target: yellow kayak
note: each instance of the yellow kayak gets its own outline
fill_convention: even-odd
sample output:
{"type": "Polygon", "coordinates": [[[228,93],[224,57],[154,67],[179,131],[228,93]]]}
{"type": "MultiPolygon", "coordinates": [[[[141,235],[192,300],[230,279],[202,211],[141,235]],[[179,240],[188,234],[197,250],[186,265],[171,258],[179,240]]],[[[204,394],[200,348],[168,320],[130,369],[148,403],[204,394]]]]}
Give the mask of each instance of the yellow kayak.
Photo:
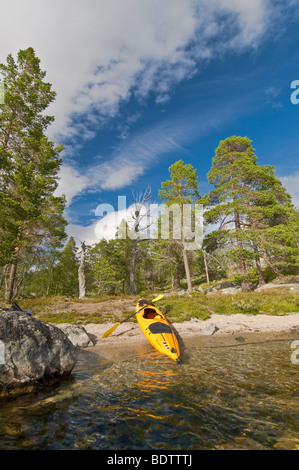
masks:
{"type": "Polygon", "coordinates": [[[139,325],[142,331],[145,336],[155,349],[161,353],[166,355],[177,362],[180,360],[180,351],[178,342],[174,332],[170,324],[160,310],[153,304],[143,299],[139,299],[136,306],[136,317],[139,325]]]}

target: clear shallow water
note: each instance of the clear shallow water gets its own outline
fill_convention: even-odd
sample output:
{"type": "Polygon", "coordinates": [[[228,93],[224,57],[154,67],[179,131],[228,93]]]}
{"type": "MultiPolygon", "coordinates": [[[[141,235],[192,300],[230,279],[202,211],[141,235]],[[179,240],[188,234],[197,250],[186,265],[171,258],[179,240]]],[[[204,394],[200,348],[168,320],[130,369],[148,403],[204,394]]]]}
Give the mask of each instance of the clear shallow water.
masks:
{"type": "Polygon", "coordinates": [[[84,351],[80,355],[80,360],[71,377],[47,389],[0,402],[0,449],[111,449],[186,450],[219,449],[299,449],[299,407],[298,378],[299,366],[291,363],[290,340],[257,344],[244,344],[233,347],[203,348],[195,347],[187,348],[183,363],[177,364],[146,347],[126,352],[119,356],[100,355],[84,351]]]}

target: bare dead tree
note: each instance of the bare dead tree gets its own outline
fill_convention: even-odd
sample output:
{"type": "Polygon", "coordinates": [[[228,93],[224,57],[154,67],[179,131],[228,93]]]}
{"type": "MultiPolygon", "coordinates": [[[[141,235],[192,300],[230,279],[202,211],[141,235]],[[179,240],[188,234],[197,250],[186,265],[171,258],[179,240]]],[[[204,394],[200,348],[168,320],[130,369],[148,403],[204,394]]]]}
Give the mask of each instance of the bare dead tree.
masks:
{"type": "Polygon", "coordinates": [[[150,186],[143,192],[139,192],[136,194],[132,192],[134,200],[134,208],[131,213],[133,221],[133,242],[131,255],[130,274],[129,285],[130,283],[130,294],[135,294],[136,290],[135,282],[136,262],[136,257],[138,250],[138,244],[143,241],[147,241],[149,238],[145,234],[146,231],[150,226],[153,222],[149,218],[150,209],[146,203],[150,199],[151,195],[151,188],[150,186]]]}
{"type": "Polygon", "coordinates": [[[84,298],[86,294],[85,272],[85,268],[86,248],[85,241],[81,242],[81,252],[80,261],[78,269],[78,273],[79,291],[79,298],[84,298]]]}
{"type": "Polygon", "coordinates": [[[208,284],[210,283],[209,276],[208,266],[206,257],[206,253],[203,249],[203,254],[205,269],[207,282],[208,284]]]}

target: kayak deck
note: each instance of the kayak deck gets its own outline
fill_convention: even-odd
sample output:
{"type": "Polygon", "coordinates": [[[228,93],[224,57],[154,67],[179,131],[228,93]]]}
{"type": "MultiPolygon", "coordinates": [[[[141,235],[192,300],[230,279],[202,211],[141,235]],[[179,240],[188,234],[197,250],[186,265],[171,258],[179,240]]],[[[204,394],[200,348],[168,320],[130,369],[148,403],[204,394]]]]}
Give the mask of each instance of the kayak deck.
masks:
{"type": "Polygon", "coordinates": [[[173,329],[161,311],[153,304],[146,301],[146,300],[141,299],[137,302],[136,309],[136,317],[139,325],[143,333],[153,347],[161,353],[166,355],[177,362],[179,362],[180,356],[180,351],[177,339],[173,329]]]}

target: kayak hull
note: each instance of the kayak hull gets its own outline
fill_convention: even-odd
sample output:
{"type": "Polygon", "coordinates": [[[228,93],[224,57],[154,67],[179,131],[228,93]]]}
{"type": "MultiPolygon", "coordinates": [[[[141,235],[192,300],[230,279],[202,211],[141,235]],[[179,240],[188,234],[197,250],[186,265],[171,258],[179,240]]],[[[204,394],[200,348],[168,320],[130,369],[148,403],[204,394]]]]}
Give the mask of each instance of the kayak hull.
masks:
{"type": "Polygon", "coordinates": [[[136,309],[136,315],[137,321],[144,335],[155,349],[159,352],[167,356],[178,363],[180,358],[180,351],[178,342],[174,330],[161,311],[154,305],[142,299],[137,302],[136,309]]]}

